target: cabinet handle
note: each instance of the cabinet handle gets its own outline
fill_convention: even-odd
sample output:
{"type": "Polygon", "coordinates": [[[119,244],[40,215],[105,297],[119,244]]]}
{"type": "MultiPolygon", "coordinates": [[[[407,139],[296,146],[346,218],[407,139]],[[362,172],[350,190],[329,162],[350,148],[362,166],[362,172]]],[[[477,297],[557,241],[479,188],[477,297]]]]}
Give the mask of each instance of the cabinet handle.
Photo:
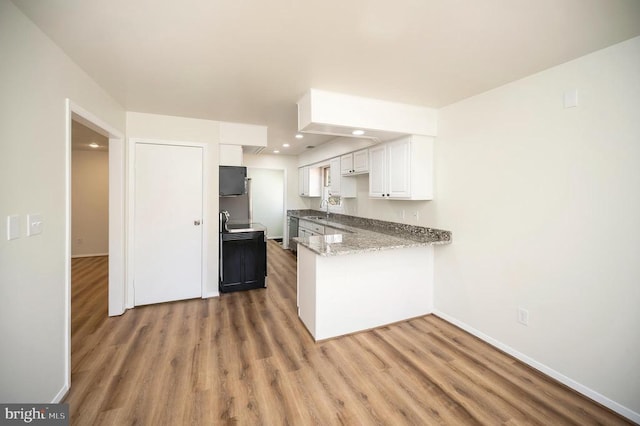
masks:
{"type": "Polygon", "coordinates": [[[201,221],[199,220],[194,220],[194,224],[195,226],[199,226],[201,223],[201,221]]]}

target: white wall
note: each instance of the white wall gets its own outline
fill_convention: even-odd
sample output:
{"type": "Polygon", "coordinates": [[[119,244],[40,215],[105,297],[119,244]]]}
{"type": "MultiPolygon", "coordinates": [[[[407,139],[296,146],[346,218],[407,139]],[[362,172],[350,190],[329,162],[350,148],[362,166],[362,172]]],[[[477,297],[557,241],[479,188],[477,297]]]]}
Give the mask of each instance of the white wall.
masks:
{"type": "Polygon", "coordinates": [[[0,198],[0,338],[0,402],[50,402],[62,397],[67,379],[65,353],[66,340],[65,319],[66,311],[65,278],[66,274],[65,249],[66,230],[65,221],[65,163],[67,156],[65,149],[65,98],[69,98],[113,127],[123,131],[125,122],[124,110],[77,66],[8,0],[0,0],[0,50],[2,57],[0,68],[0,198]],[[26,237],[26,216],[30,213],[41,213],[44,223],[43,234],[26,237]],[[20,215],[20,238],[7,242],[5,231],[6,216],[20,215]]]}
{"type": "Polygon", "coordinates": [[[435,273],[436,309],[453,319],[467,325],[597,393],[635,412],[635,421],[640,411],[640,268],[638,260],[640,236],[640,37],[614,46],[439,110],[439,135],[435,149],[437,173],[437,196],[425,218],[432,225],[453,231],[453,244],[436,249],[435,273]],[[579,107],[563,109],[563,92],[578,89],[579,107]],[[515,322],[518,306],[526,308],[530,314],[528,327],[515,322]]]}
{"type": "Polygon", "coordinates": [[[109,250],[109,151],[72,150],[72,232],[71,238],[72,256],[107,255],[109,250]]]}
{"type": "Polygon", "coordinates": [[[208,144],[207,162],[208,172],[207,182],[208,188],[207,199],[207,215],[205,219],[208,223],[206,236],[208,245],[206,261],[207,271],[206,296],[213,296],[218,295],[218,196],[219,189],[218,174],[219,151],[218,147],[219,139],[219,122],[215,121],[135,112],[126,112],[126,125],[128,138],[136,138],[203,143],[208,144]]]}

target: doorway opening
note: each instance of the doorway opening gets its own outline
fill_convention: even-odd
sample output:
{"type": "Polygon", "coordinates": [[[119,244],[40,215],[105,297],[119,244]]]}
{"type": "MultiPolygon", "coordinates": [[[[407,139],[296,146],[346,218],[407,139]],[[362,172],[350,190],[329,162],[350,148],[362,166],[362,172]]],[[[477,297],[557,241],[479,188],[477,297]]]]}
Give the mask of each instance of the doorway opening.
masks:
{"type": "Polygon", "coordinates": [[[102,308],[104,317],[122,314],[127,306],[124,281],[125,266],[124,261],[124,139],[122,134],[93,114],[67,99],[65,121],[66,134],[65,185],[65,361],[65,387],[67,392],[71,385],[71,348],[72,312],[71,307],[72,285],[72,257],[79,259],[94,257],[98,259],[102,258],[102,279],[107,281],[107,307],[102,308]],[[101,163],[101,179],[106,181],[101,184],[102,190],[82,188],[74,200],[74,191],[81,182],[77,182],[74,189],[73,176],[80,177],[84,172],[86,180],[91,174],[90,169],[101,163]],[[78,144],[96,143],[98,150],[102,144],[103,153],[98,155],[79,153],[78,144]],[[96,202],[97,198],[102,206],[90,212],[86,207],[96,202]],[[74,136],[76,136],[76,146],[74,151],[74,136]],[[79,220],[71,222],[74,217],[79,220]]]}
{"type": "MultiPolygon", "coordinates": [[[[77,344],[89,337],[108,317],[109,247],[109,138],[84,125],[72,117],[71,134],[71,247],[71,354],[77,354],[77,344]]],[[[72,372],[74,368],[72,355],[72,372]]]]}

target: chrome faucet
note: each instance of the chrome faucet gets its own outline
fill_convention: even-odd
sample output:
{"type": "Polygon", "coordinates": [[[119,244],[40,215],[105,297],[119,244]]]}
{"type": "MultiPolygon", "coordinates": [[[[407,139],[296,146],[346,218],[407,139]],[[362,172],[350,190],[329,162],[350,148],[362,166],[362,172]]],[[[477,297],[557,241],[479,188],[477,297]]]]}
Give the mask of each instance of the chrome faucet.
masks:
{"type": "Polygon", "coordinates": [[[322,209],[324,203],[325,205],[326,203],[326,218],[328,219],[330,214],[329,211],[329,201],[328,197],[324,199],[323,198],[320,204],[320,209],[322,209]]]}

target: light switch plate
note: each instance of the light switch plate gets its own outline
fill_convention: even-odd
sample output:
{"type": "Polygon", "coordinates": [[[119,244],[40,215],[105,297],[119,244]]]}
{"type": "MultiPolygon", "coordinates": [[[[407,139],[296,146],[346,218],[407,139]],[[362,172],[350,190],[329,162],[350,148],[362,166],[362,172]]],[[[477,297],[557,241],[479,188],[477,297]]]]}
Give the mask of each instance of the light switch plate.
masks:
{"type": "Polygon", "coordinates": [[[27,236],[31,236],[41,234],[43,230],[43,226],[42,217],[40,214],[31,214],[27,216],[27,236]]]}
{"type": "Polygon", "coordinates": [[[11,215],[7,217],[7,240],[11,240],[16,239],[20,237],[20,232],[19,215],[11,215]]]}

